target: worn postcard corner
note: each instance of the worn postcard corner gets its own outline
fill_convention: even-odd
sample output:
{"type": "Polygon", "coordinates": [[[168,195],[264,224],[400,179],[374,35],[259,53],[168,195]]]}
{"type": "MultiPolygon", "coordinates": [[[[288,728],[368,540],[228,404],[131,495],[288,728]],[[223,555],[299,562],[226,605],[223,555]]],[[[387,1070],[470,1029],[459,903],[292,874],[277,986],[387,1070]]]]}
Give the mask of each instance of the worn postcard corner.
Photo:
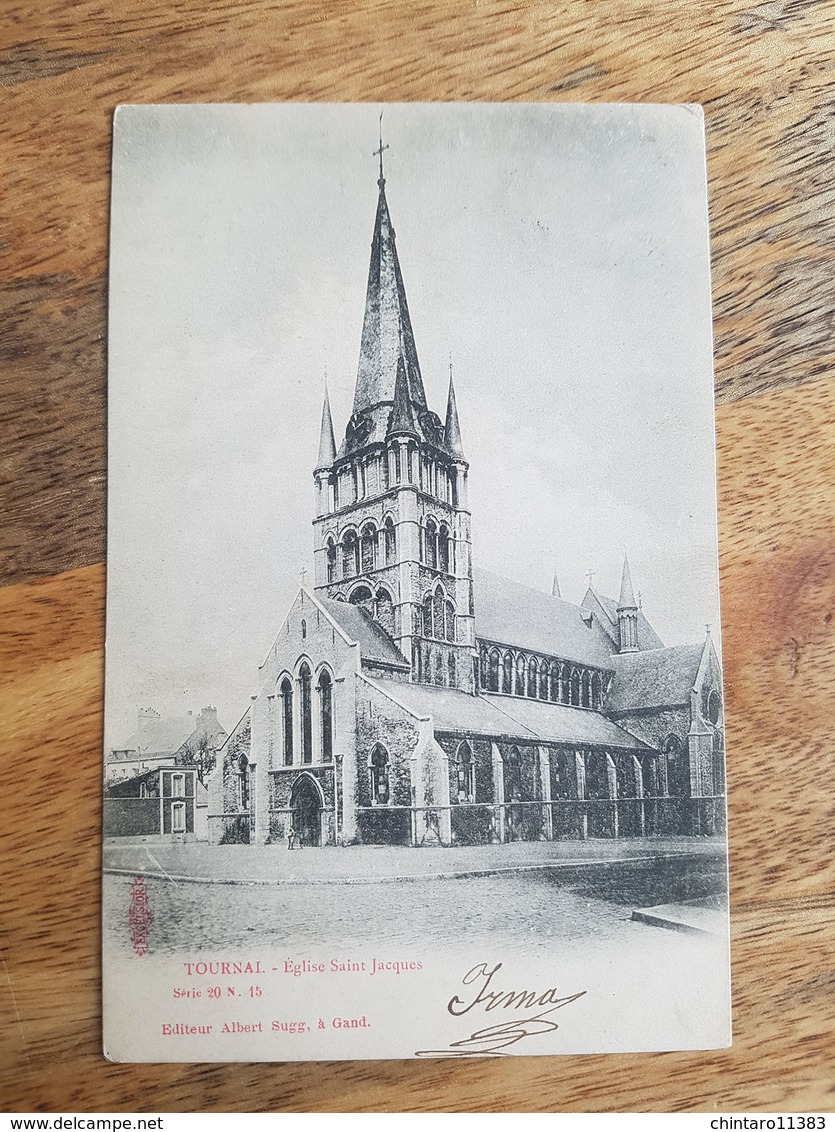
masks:
{"type": "Polygon", "coordinates": [[[457,1057],[721,1048],[730,1041],[724,726],[717,568],[711,324],[703,135],[680,108],[644,105],[392,105],[136,106],[114,118],[109,337],[109,499],[104,815],[104,1011],[107,1057],[121,1061],[213,1061],[457,1057]]]}

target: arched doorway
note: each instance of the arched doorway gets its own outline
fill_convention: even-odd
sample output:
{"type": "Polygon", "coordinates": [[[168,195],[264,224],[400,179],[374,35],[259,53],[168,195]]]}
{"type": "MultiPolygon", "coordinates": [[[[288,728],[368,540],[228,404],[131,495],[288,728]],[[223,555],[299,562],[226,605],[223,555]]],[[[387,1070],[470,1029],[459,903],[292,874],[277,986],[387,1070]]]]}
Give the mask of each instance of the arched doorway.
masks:
{"type": "Polygon", "coordinates": [[[318,786],[310,775],[302,775],[296,781],[292,789],[290,802],[293,813],[293,825],[296,833],[304,847],[312,846],[317,847],[322,845],[322,798],[318,786]]]}

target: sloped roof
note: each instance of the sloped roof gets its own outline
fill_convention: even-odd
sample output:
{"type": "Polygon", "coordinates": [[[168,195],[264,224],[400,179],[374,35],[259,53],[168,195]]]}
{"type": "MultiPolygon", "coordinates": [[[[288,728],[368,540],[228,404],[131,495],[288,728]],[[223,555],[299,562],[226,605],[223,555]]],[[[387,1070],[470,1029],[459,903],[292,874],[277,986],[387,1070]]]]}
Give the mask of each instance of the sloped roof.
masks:
{"type": "MultiPolygon", "coordinates": [[[[618,613],[617,615],[618,602],[613,599],[601,594],[589,587],[582,603],[584,607],[604,614],[609,626],[603,623],[617,648],[619,642],[618,613]]],[[[646,618],[641,608],[638,608],[637,618],[638,638],[638,646],[640,650],[664,648],[663,641],[658,636],[646,618]]]]}
{"type": "Polygon", "coordinates": [[[136,751],[141,754],[173,754],[186,742],[196,728],[197,719],[194,715],[178,718],[161,719],[150,721],[139,731],[135,732],[124,744],[114,747],[113,750],[123,750],[136,751]]]}
{"type": "Polygon", "coordinates": [[[611,668],[612,641],[593,617],[589,626],[583,618],[583,608],[557,597],[474,567],[473,573],[476,629],[476,635],[481,638],[598,667],[611,668]]]}
{"type": "Polygon", "coordinates": [[[356,605],[323,597],[317,595],[317,599],[343,630],[350,639],[358,644],[363,658],[385,664],[408,667],[406,660],[388,635],[363,608],[356,605]]]}
{"type": "Polygon", "coordinates": [[[396,700],[418,716],[431,716],[435,731],[501,738],[529,743],[534,742],[568,743],[636,749],[645,747],[640,741],[597,712],[540,701],[497,695],[472,695],[450,688],[404,683],[380,679],[379,684],[396,700]]]}
{"type": "Polygon", "coordinates": [[[612,658],[615,676],[605,703],[606,713],[628,712],[635,709],[664,707],[688,703],[697,675],[704,645],[697,644],[670,647],[617,655],[612,658]]]}

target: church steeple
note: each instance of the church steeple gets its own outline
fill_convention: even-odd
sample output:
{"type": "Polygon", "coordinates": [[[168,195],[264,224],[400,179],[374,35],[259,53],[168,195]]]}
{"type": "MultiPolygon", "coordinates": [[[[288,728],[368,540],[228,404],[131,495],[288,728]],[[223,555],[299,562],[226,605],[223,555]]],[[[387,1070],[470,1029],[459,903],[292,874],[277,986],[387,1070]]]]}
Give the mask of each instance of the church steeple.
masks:
{"type": "Polygon", "coordinates": [[[314,520],[315,589],[319,595],[360,606],[392,640],[408,663],[410,680],[475,692],[475,630],[471,559],[471,530],[467,495],[469,467],[464,455],[454,387],[450,378],[445,422],[427,405],[385,191],[381,139],[377,203],[354,404],[342,444],[336,451],[327,396],[323,411],[316,481],[316,516],[314,520]]]}
{"type": "Polygon", "coordinates": [[[330,469],[336,458],[336,450],[334,432],[327,385],[326,382],[322,414],[318,455],[315,471],[330,469]]]}
{"type": "Polygon", "coordinates": [[[635,599],[628,559],[625,554],[620,592],[617,609],[620,643],[620,652],[627,652],[638,651],[638,607],[635,599]]]}
{"type": "Polygon", "coordinates": [[[403,361],[409,398],[421,409],[426,409],[426,399],[395,241],[395,235],[386,198],[381,156],[378,203],[372,243],[360,353],[353,410],[355,414],[364,412],[384,402],[393,403],[399,361],[403,361]]]}

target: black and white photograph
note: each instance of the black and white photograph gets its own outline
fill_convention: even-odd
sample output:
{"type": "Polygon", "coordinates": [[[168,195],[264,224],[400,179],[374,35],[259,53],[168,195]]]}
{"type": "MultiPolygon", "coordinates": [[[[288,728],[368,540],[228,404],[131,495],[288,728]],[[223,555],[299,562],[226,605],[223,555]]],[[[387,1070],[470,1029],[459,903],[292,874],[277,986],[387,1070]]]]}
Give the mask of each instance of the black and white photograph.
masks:
{"type": "Polygon", "coordinates": [[[710,270],[702,109],[693,105],[445,104],[121,106],[114,121],[108,349],[108,532],[103,921],[105,1055],[116,1061],[263,1061],[517,1055],[722,1048],[730,1043],[724,718],[718,585],[710,270]]]}

